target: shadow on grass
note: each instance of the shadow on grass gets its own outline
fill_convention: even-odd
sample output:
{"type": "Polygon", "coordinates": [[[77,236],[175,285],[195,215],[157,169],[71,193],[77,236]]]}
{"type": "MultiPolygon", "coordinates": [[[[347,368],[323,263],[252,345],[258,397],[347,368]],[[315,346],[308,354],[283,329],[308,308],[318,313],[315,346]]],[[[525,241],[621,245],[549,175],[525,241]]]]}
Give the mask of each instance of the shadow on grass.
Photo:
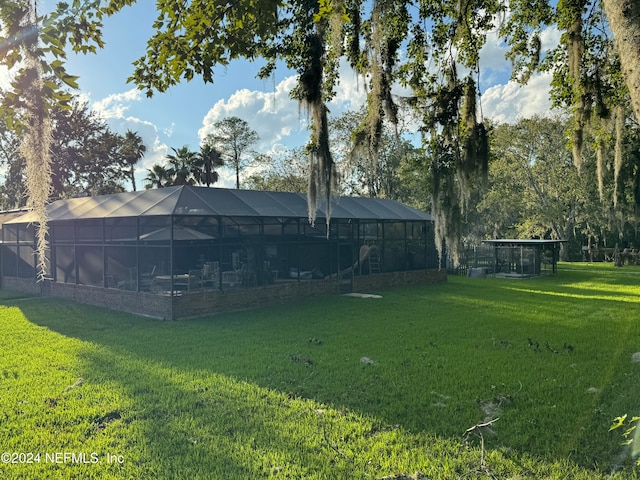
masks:
{"type": "Polygon", "coordinates": [[[339,429],[362,429],[359,415],[367,415],[367,436],[399,426],[420,437],[404,437],[419,445],[435,434],[458,445],[466,429],[492,416],[500,417],[487,444],[558,461],[569,457],[582,466],[608,470],[619,454],[619,439],[606,432],[614,417],[637,409],[640,395],[637,367],[629,361],[639,331],[635,321],[620,315],[621,303],[573,296],[541,302],[539,295],[531,295],[531,288],[552,292],[566,288],[559,279],[522,282],[527,291],[516,291],[509,281],[453,279],[446,285],[387,292],[382,300],[333,298],[274,308],[183,322],[159,322],[56,301],[18,302],[30,321],[67,336],[105,346],[109,354],[90,353],[85,357],[87,377],[120,383],[133,403],[131,418],[143,425],[140,441],[153,438],[174,439],[155,446],[154,457],[189,451],[212,469],[218,464],[235,471],[267,474],[287,467],[294,477],[303,473],[299,468],[319,468],[329,449],[336,468],[347,477],[354,461],[348,461],[349,438],[362,438],[339,429]],[[316,410],[326,409],[354,416],[348,427],[331,424],[339,432],[327,435],[316,410]],[[570,317],[571,312],[600,311],[609,321],[570,317]],[[283,398],[296,402],[302,398],[314,400],[294,412],[283,404],[283,398]],[[243,456],[274,459],[264,464],[244,464],[243,456]],[[210,466],[205,453],[219,448],[220,454],[210,466]],[[226,453],[228,444],[244,452],[242,458],[226,453]],[[292,430],[279,435],[283,425],[292,430]],[[254,402],[256,395],[269,401],[254,402]],[[274,447],[265,446],[277,436],[274,447]],[[296,458],[298,448],[306,458],[296,458]],[[208,446],[199,452],[198,442],[208,446]]]}
{"type": "Polygon", "coordinates": [[[103,351],[85,354],[86,368],[94,374],[93,382],[114,382],[122,387],[122,395],[132,403],[120,412],[118,421],[134,425],[129,431],[123,455],[128,463],[135,464],[134,474],[139,478],[203,478],[238,479],[267,477],[341,479],[374,478],[415,467],[416,463],[431,474],[449,469],[451,473],[440,478],[456,478],[458,474],[472,470],[478,457],[459,443],[403,432],[346,410],[338,410],[307,400],[295,398],[224,375],[204,371],[184,370],[163,366],[133,356],[103,351]],[[428,462],[415,460],[434,448],[448,455],[428,462]],[[134,457],[126,452],[136,452],[134,457]]]}

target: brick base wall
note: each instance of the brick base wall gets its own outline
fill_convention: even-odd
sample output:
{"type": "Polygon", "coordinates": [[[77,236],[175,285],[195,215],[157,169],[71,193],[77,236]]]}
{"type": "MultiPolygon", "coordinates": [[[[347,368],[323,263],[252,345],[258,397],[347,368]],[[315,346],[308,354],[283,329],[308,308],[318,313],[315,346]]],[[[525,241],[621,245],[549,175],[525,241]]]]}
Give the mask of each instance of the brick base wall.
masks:
{"type": "Polygon", "coordinates": [[[32,279],[21,278],[13,277],[2,277],[2,289],[7,290],[21,292],[32,295],[40,295],[42,292],[42,283],[37,283],[32,279]]]}
{"type": "MultiPolygon", "coordinates": [[[[339,281],[335,279],[286,282],[256,288],[232,290],[221,292],[205,292],[173,297],[147,293],[80,285],[46,282],[39,284],[32,280],[12,277],[2,277],[3,289],[19,291],[31,294],[64,298],[78,302],[161,319],[173,319],[198,316],[284,303],[295,299],[339,294],[339,281]]],[[[353,285],[356,293],[367,293],[401,286],[440,283],[448,281],[446,270],[420,270],[422,271],[397,272],[355,277],[353,285]]]]}
{"type": "MultiPolygon", "coordinates": [[[[174,316],[178,318],[204,315],[264,306],[282,303],[300,298],[333,295],[339,293],[339,281],[334,279],[282,283],[249,289],[244,289],[222,292],[210,292],[193,294],[174,298],[174,316]]],[[[354,291],[360,293],[366,293],[371,291],[411,285],[442,283],[447,281],[447,271],[434,269],[417,271],[385,273],[354,278],[354,291]]]]}
{"type": "Polygon", "coordinates": [[[77,302],[114,309],[120,311],[163,319],[169,319],[173,318],[172,312],[171,297],[165,297],[144,292],[138,292],[81,285],[57,283],[50,282],[44,286],[43,295],[69,299],[77,302]]]}
{"type": "Polygon", "coordinates": [[[266,286],[247,289],[230,290],[223,292],[210,292],[192,294],[174,298],[174,313],[177,318],[204,315],[284,303],[296,299],[337,294],[339,286],[337,280],[310,280],[306,281],[279,283],[266,286]]]}
{"type": "Polygon", "coordinates": [[[365,276],[356,276],[354,279],[354,291],[360,293],[367,293],[372,291],[405,286],[416,285],[439,283],[443,283],[447,281],[447,273],[446,269],[431,269],[427,270],[385,273],[365,276]]]}
{"type": "Polygon", "coordinates": [[[81,285],[57,283],[46,281],[38,284],[34,280],[10,277],[2,277],[2,289],[17,291],[35,295],[48,296],[72,300],[81,303],[103,307],[134,314],[163,319],[173,319],[171,298],[146,293],[81,285]]]}

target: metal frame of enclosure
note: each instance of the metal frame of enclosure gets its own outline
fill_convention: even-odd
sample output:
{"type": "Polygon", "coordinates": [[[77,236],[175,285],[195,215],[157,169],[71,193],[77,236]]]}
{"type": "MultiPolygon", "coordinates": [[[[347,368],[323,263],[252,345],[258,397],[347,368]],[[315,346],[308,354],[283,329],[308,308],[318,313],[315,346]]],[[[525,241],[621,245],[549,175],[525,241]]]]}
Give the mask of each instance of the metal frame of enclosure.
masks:
{"type": "Polygon", "coordinates": [[[493,272],[497,275],[507,275],[524,276],[539,275],[550,269],[550,273],[556,273],[560,244],[567,240],[533,239],[494,239],[492,240],[484,240],[483,243],[493,246],[494,252],[494,265],[493,272]]]}
{"type": "MultiPolygon", "coordinates": [[[[433,223],[430,215],[391,200],[341,197],[333,201],[331,219],[327,228],[324,210],[319,209],[315,226],[309,223],[306,195],[298,194],[183,186],[57,201],[48,206],[50,282],[117,289],[171,296],[210,291],[222,292],[280,283],[338,279],[341,291],[349,291],[354,276],[391,272],[438,268],[438,259],[433,240],[433,223]]],[[[35,226],[30,213],[20,212],[2,217],[2,239],[1,276],[36,280],[35,226]]]]}

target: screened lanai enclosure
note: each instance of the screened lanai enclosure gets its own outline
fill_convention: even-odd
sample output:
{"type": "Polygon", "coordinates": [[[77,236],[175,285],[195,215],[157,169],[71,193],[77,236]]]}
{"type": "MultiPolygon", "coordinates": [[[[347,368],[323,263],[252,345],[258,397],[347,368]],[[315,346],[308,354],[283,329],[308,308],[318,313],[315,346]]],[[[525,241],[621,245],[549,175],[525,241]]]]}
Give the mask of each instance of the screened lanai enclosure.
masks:
{"type": "MultiPolygon", "coordinates": [[[[354,277],[392,272],[405,272],[438,268],[438,259],[433,240],[432,216],[391,200],[343,197],[334,199],[329,228],[320,210],[315,225],[309,223],[306,196],[301,194],[183,186],[57,201],[49,206],[49,283],[80,285],[174,297],[206,292],[226,292],[272,285],[306,282],[333,281],[342,292],[352,291],[354,277]]],[[[36,279],[34,227],[30,214],[5,216],[2,226],[2,278],[36,279]]]]}

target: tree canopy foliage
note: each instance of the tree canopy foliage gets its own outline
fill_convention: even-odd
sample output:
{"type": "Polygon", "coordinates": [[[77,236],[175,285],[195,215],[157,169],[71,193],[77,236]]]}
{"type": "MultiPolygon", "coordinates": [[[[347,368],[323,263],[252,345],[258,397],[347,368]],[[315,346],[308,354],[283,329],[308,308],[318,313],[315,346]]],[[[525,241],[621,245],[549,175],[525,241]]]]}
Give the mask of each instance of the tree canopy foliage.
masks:
{"type": "Polygon", "coordinates": [[[276,155],[270,155],[267,160],[263,161],[260,172],[254,173],[247,178],[245,182],[246,188],[260,190],[282,192],[289,192],[306,193],[308,184],[308,162],[304,161],[306,154],[304,147],[299,147],[280,152],[276,155]]]}
{"type": "MultiPolygon", "coordinates": [[[[515,124],[495,125],[491,131],[491,155],[488,182],[473,200],[474,207],[465,218],[464,234],[471,244],[478,245],[480,240],[488,238],[561,238],[569,241],[561,246],[561,260],[581,259],[581,246],[603,247],[608,248],[637,246],[640,221],[637,172],[640,162],[637,152],[640,147],[640,138],[635,131],[625,137],[623,143],[624,155],[631,158],[626,171],[615,181],[612,158],[605,159],[603,164],[599,164],[596,151],[585,151],[585,160],[580,172],[573,163],[570,151],[565,148],[567,119],[535,117],[530,119],[522,119],[515,124]],[[597,169],[602,169],[602,184],[592,182],[597,169]]],[[[585,141],[593,142],[593,132],[586,132],[585,141]]]]}
{"type": "MultiPolygon", "coordinates": [[[[52,175],[49,200],[85,195],[97,195],[124,191],[126,180],[130,179],[132,165],[126,153],[131,147],[133,139],[137,150],[145,146],[138,134],[129,131],[123,136],[116,134],[84,103],[72,100],[69,110],[54,106],[50,112],[51,124],[51,140],[49,148],[52,175]]],[[[26,160],[19,147],[20,137],[0,118],[0,164],[6,171],[4,183],[0,187],[0,205],[4,208],[14,208],[23,207],[27,204],[26,177],[26,160]]]]}
{"type": "MultiPolygon", "coordinates": [[[[364,108],[357,112],[350,111],[329,120],[330,138],[334,158],[341,178],[337,190],[341,195],[391,198],[421,209],[426,209],[429,203],[428,196],[429,185],[427,171],[423,166],[423,149],[415,145],[407,128],[401,123],[395,126],[387,123],[383,125],[378,141],[376,158],[372,158],[368,149],[360,144],[360,128],[367,119],[367,110],[364,108]]],[[[399,118],[406,115],[408,107],[399,104],[398,113],[399,118]]]]}
{"type": "Polygon", "coordinates": [[[135,172],[135,165],[144,157],[147,148],[142,139],[137,133],[129,130],[124,134],[124,142],[120,149],[120,154],[125,162],[130,168],[129,177],[132,184],[133,191],[136,191],[135,172]]]}
{"type": "Polygon", "coordinates": [[[241,184],[240,177],[240,172],[256,162],[255,155],[252,159],[249,148],[259,140],[258,134],[249,125],[246,121],[238,117],[233,116],[224,118],[214,124],[214,131],[206,136],[204,142],[205,148],[214,149],[218,151],[227,164],[234,169],[236,181],[236,188],[239,189],[241,184]]]}

